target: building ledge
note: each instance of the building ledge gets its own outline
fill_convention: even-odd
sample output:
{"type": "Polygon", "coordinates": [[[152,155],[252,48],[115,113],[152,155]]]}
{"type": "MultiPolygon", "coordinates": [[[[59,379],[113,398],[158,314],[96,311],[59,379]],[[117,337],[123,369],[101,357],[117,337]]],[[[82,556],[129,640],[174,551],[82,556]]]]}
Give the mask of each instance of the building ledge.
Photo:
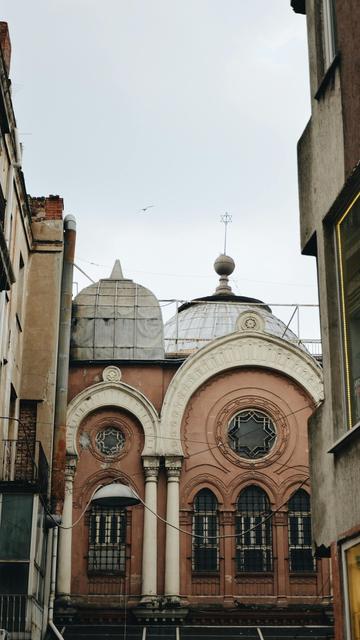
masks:
{"type": "Polygon", "coordinates": [[[334,57],[328,68],[326,70],[321,80],[318,88],[314,96],[315,100],[320,100],[323,96],[328,86],[332,80],[334,76],[335,71],[338,66],[340,61],[340,56],[338,52],[334,57]]]}
{"type": "Polygon", "coordinates": [[[335,442],[332,446],[327,452],[332,454],[337,455],[346,447],[348,447],[355,441],[360,438],[360,421],[355,425],[335,442]]]}

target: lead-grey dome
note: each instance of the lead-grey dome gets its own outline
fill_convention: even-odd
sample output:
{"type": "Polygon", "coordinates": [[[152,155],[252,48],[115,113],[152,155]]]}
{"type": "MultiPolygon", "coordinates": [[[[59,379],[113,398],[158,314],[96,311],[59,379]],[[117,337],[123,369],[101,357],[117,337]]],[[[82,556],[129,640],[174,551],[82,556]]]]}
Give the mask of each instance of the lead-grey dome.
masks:
{"type": "Polygon", "coordinates": [[[239,330],[242,315],[247,312],[252,312],[254,316],[258,318],[265,332],[295,343],[299,342],[296,335],[279,319],[273,315],[270,308],[264,303],[259,300],[242,296],[238,296],[233,293],[228,282],[228,277],[235,267],[235,263],[230,257],[222,255],[214,262],[214,268],[220,276],[220,282],[214,295],[203,297],[184,304],[179,308],[177,316],[172,317],[165,325],[164,329],[165,341],[165,352],[170,353],[189,353],[202,347],[212,340],[239,330]]]}
{"type": "Polygon", "coordinates": [[[129,279],[123,277],[120,262],[116,261],[111,276],[85,288],[75,297],[73,305],[72,335],[71,342],[71,359],[76,360],[155,360],[164,358],[163,324],[160,307],[157,299],[151,291],[129,279]]]}

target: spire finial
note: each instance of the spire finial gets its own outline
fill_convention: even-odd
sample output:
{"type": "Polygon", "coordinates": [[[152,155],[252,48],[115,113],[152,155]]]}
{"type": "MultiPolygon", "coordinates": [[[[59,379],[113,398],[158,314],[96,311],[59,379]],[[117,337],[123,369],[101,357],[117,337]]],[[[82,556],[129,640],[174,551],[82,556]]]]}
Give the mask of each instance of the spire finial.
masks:
{"type": "Polygon", "coordinates": [[[233,259],[225,254],[221,254],[214,262],[214,268],[216,272],[220,277],[219,280],[219,284],[215,291],[215,295],[222,294],[232,294],[232,290],[229,281],[228,276],[232,274],[235,268],[235,263],[233,259]]]}
{"type": "Polygon", "coordinates": [[[111,274],[109,279],[114,280],[123,280],[124,278],[121,266],[120,261],[117,259],[114,264],[111,274]]]}
{"type": "Polygon", "coordinates": [[[227,232],[227,227],[230,222],[232,222],[232,215],[227,212],[224,213],[226,214],[221,215],[220,218],[221,222],[224,223],[225,230],[224,231],[224,250],[223,254],[226,255],[227,232]]]}

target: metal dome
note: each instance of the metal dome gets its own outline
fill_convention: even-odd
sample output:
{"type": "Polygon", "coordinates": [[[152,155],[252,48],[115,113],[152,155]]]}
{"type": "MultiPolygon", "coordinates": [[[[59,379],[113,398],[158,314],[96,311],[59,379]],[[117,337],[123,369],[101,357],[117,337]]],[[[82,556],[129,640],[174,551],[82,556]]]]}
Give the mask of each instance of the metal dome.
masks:
{"type": "Polygon", "coordinates": [[[71,349],[71,359],[76,360],[155,360],[164,358],[163,325],[161,310],[157,299],[150,290],[128,279],[124,279],[121,269],[120,262],[116,261],[111,276],[85,288],[74,298],[73,309],[71,349]]]}
{"type": "Polygon", "coordinates": [[[214,295],[197,299],[183,305],[179,309],[177,315],[173,317],[165,324],[164,331],[166,353],[190,353],[202,347],[210,341],[241,329],[250,329],[255,327],[267,333],[291,342],[299,343],[297,336],[279,319],[273,315],[270,308],[259,300],[235,295],[232,291],[227,278],[235,268],[235,264],[231,257],[220,255],[214,263],[215,270],[220,276],[220,282],[214,295]],[[241,327],[241,317],[245,318],[246,312],[251,312],[252,318],[248,326],[241,327]]]}
{"type": "Polygon", "coordinates": [[[213,302],[209,300],[196,302],[179,312],[177,319],[175,315],[164,326],[165,348],[166,353],[177,352],[190,352],[200,348],[210,341],[238,330],[238,320],[242,313],[251,311],[262,318],[264,322],[264,332],[284,339],[291,342],[298,342],[297,336],[279,319],[262,306],[249,304],[242,302],[221,300],[213,302]]]}

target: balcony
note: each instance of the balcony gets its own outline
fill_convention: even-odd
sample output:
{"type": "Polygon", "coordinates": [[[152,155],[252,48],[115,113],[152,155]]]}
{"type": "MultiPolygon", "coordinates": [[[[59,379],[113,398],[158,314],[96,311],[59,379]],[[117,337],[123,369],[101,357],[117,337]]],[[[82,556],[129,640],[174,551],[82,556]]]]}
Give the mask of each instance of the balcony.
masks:
{"type": "Polygon", "coordinates": [[[1,466],[0,491],[22,491],[26,490],[46,496],[48,487],[49,473],[49,468],[47,460],[40,441],[29,442],[22,439],[20,440],[2,440],[1,445],[0,454],[1,466]]]}

